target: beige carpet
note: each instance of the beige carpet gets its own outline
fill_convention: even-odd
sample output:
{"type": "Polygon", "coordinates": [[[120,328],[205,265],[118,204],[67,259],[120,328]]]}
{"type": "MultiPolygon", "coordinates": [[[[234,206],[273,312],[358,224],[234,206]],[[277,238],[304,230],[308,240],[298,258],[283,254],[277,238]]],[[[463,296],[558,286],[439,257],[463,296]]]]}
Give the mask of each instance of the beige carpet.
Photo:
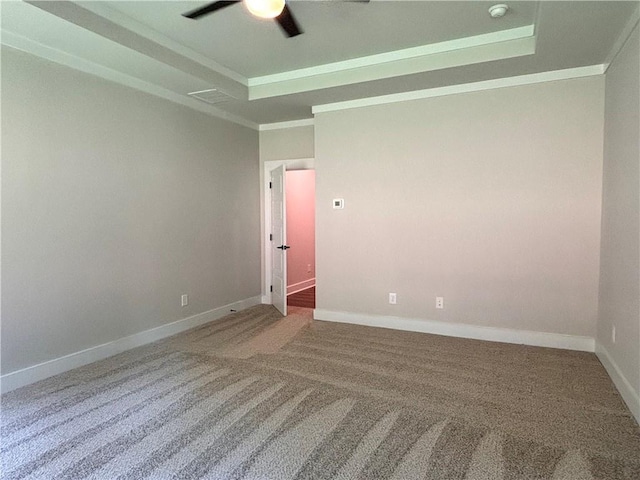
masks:
{"type": "Polygon", "coordinates": [[[11,479],[345,479],[640,479],[640,430],[594,354],[485,342],[341,324],[311,321],[311,310],[290,307],[290,315],[283,319],[271,306],[258,306],[202,327],[12,392],[2,397],[2,478],[11,479]]]}

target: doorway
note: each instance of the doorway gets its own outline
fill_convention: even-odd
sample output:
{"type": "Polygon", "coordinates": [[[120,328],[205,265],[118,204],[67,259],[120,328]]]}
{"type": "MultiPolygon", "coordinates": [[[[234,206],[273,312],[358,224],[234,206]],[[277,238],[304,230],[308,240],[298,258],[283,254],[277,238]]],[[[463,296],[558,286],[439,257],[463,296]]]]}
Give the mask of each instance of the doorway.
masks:
{"type": "Polygon", "coordinates": [[[287,244],[291,247],[287,252],[287,305],[296,307],[315,308],[315,170],[289,170],[285,172],[286,184],[286,234],[287,244]]]}
{"type": "MultiPolygon", "coordinates": [[[[285,316],[287,308],[287,297],[290,292],[294,301],[300,292],[314,288],[308,293],[315,293],[315,233],[313,236],[314,254],[311,262],[307,255],[307,260],[300,263],[297,268],[307,277],[297,277],[293,274],[292,281],[288,281],[287,276],[288,265],[287,261],[291,251],[286,236],[286,210],[282,214],[285,225],[279,242],[274,242],[274,216],[279,217],[274,210],[282,207],[272,204],[274,192],[270,187],[273,180],[272,176],[277,169],[282,166],[288,171],[314,170],[314,158],[302,158],[300,159],[263,161],[261,171],[262,211],[261,229],[263,241],[262,245],[263,287],[262,303],[275,305],[285,316]],[[274,272],[284,281],[282,290],[280,289],[279,278],[274,279],[274,272]],[[278,247],[287,245],[284,256],[279,255],[283,251],[278,247]]],[[[282,205],[284,211],[287,205],[286,198],[283,198],[282,205]]],[[[275,227],[278,228],[280,222],[276,218],[275,227]]],[[[286,185],[282,190],[283,197],[286,193],[286,185]]],[[[315,211],[315,198],[312,205],[315,211]]],[[[286,172],[283,179],[286,184],[286,172]]],[[[277,193],[278,198],[281,193],[277,193]]],[[[277,204],[279,199],[275,199],[277,204]]],[[[292,220],[295,225],[296,220],[292,220]]],[[[313,224],[315,230],[315,220],[313,224]]]]}

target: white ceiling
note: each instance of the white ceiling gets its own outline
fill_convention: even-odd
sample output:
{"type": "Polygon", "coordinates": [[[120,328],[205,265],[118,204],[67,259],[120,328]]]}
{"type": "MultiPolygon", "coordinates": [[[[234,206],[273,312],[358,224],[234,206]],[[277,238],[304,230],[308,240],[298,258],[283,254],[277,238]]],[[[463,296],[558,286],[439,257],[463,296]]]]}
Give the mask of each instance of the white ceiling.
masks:
{"type": "Polygon", "coordinates": [[[208,112],[251,125],[311,118],[311,107],[336,102],[550,71],[604,64],[626,26],[638,20],[638,1],[506,2],[511,9],[500,21],[489,18],[488,8],[497,2],[473,1],[372,1],[368,3],[329,1],[289,1],[289,5],[305,34],[291,38],[285,37],[274,21],[254,19],[240,3],[196,20],[186,19],[180,15],[208,2],[109,1],[105,2],[2,2],[2,43],[22,49],[208,112]],[[188,97],[186,93],[215,87],[233,97],[230,101],[212,106],[188,97]]]}
{"type": "Polygon", "coordinates": [[[286,38],[274,21],[257,19],[251,15],[239,4],[194,21],[179,15],[208,2],[154,2],[152,10],[146,2],[108,2],[109,6],[142,22],[172,39],[212,59],[248,78],[256,77],[397,50],[440,42],[532,24],[537,6],[532,2],[512,2],[510,15],[497,23],[486,13],[492,2],[417,2],[397,1],[373,2],[290,1],[290,7],[305,33],[290,39],[286,38]]]}

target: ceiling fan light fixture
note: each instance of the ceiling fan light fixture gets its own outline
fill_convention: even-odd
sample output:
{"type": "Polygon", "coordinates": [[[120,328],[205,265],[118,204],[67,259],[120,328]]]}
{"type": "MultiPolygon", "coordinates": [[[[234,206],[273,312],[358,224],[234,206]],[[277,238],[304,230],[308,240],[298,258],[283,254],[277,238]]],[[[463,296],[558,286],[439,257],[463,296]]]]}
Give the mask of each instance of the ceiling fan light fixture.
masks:
{"type": "Polygon", "coordinates": [[[283,11],[285,4],[285,0],[244,0],[244,3],[249,12],[258,17],[267,19],[279,16],[283,11]]]}

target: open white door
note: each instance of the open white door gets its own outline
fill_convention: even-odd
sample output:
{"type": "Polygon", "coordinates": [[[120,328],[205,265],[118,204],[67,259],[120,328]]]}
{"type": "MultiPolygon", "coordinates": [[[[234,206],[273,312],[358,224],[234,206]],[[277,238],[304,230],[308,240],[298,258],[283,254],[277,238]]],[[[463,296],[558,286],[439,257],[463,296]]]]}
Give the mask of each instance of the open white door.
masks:
{"type": "Polygon", "coordinates": [[[272,303],[283,315],[287,316],[287,270],[286,251],[289,247],[286,243],[286,202],[285,175],[286,167],[283,165],[271,171],[270,189],[271,193],[271,256],[272,260],[271,287],[271,295],[272,303]]]}

